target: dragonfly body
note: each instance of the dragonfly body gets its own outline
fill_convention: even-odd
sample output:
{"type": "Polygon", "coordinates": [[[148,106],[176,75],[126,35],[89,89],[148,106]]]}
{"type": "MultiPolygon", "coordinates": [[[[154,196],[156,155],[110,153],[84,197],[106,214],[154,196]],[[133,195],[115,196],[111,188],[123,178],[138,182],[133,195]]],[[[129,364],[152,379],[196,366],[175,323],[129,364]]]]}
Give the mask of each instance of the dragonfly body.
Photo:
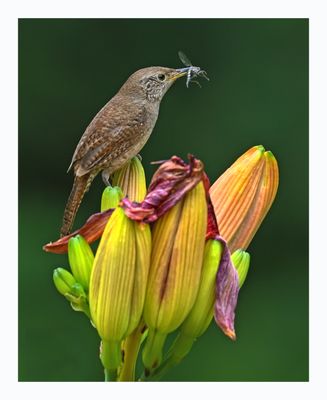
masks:
{"type": "Polygon", "coordinates": [[[183,52],[179,51],[178,54],[181,61],[185,66],[185,68],[182,68],[178,70],[181,72],[187,72],[186,86],[189,87],[189,84],[193,82],[194,83],[195,83],[201,87],[200,83],[193,78],[197,77],[202,77],[208,80],[210,79],[208,77],[205,71],[200,68],[201,67],[193,66],[191,62],[188,58],[183,52]]]}

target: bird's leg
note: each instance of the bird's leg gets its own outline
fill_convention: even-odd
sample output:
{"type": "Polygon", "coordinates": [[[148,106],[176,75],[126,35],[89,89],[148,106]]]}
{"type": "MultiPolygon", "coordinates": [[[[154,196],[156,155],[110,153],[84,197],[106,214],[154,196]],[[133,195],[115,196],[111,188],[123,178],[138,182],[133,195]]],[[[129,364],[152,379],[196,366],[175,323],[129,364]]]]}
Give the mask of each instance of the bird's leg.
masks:
{"type": "Polygon", "coordinates": [[[102,179],[105,185],[107,186],[111,186],[110,179],[110,170],[108,169],[104,169],[102,172],[102,179]]]}

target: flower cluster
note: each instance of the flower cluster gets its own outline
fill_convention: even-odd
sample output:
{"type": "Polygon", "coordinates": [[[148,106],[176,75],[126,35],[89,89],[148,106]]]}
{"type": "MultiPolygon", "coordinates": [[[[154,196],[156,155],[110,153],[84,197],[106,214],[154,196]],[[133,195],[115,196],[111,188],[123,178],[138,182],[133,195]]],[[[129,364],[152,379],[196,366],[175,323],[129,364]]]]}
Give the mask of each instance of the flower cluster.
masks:
{"type": "Polygon", "coordinates": [[[105,188],[101,201],[101,212],[90,217],[84,226],[71,234],[45,246],[44,250],[56,253],[67,253],[72,273],[61,268],[54,270],[54,282],[59,292],[67,298],[75,310],[82,311],[90,318],[101,339],[101,360],[104,367],[107,380],[135,381],[135,364],[141,347],[144,373],[140,380],[157,380],[170,368],[180,362],[192,348],[194,341],[204,333],[213,319],[225,334],[232,340],[236,339],[234,324],[238,293],[245,280],[249,267],[250,255],[245,251],[273,202],[278,186],[278,167],[275,157],[261,146],[255,146],[242,155],[211,187],[201,161],[190,155],[188,164],[176,156],[160,164],[147,190],[144,171],[140,160],[136,156],[112,177],[113,187],[105,188]],[[177,330],[179,335],[165,354],[165,344],[167,336],[177,330]],[[101,238],[94,257],[90,244],[99,238],[101,238]]]}

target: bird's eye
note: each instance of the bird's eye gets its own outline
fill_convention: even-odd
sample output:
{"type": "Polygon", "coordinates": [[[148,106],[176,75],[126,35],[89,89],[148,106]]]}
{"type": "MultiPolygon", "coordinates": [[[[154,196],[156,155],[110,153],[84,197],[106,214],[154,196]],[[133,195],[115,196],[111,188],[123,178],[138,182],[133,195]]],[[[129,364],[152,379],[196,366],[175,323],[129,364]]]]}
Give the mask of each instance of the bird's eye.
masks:
{"type": "Polygon", "coordinates": [[[158,78],[160,81],[164,81],[165,79],[165,75],[164,74],[160,74],[159,73],[158,78]]]}

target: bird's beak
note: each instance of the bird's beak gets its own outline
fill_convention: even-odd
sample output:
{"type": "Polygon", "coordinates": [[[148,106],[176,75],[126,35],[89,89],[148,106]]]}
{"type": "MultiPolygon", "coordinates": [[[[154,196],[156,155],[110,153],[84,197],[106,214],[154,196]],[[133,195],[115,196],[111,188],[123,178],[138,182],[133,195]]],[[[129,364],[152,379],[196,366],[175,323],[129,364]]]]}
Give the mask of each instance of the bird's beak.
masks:
{"type": "Polygon", "coordinates": [[[173,71],[169,78],[169,80],[175,81],[176,80],[183,76],[187,75],[188,69],[189,68],[184,68],[180,69],[176,69],[174,72],[173,71]]]}

